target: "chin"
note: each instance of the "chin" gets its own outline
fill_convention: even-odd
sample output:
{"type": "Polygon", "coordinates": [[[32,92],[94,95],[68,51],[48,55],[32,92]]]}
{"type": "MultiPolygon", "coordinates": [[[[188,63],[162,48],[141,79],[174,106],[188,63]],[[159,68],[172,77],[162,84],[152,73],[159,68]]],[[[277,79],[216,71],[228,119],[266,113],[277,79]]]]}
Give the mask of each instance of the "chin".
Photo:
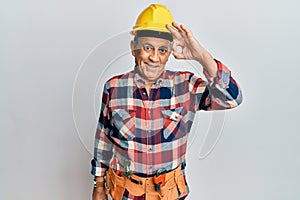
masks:
{"type": "Polygon", "coordinates": [[[154,81],[156,81],[157,80],[159,76],[151,76],[146,78],[149,80],[154,81]]]}

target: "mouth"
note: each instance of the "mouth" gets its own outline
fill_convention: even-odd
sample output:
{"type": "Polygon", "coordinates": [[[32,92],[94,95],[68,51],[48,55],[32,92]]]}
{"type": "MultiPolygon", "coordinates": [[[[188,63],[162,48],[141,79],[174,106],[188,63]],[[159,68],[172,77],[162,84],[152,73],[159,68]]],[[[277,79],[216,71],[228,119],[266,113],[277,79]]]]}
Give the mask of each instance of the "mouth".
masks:
{"type": "Polygon", "coordinates": [[[148,66],[147,67],[154,69],[156,69],[160,67],[160,65],[154,64],[144,63],[148,66]]]}

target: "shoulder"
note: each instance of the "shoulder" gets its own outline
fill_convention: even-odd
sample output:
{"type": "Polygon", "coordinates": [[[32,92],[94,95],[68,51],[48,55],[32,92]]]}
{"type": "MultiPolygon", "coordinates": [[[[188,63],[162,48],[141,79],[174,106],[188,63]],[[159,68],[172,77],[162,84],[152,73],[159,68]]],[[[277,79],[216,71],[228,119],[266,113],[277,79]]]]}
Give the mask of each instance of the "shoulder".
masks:
{"type": "Polygon", "coordinates": [[[132,78],[133,74],[134,74],[133,70],[125,73],[124,73],[116,75],[108,79],[106,82],[114,81],[116,80],[125,79],[132,78]]]}
{"type": "Polygon", "coordinates": [[[133,70],[122,74],[120,74],[116,75],[110,78],[105,82],[105,86],[108,87],[108,88],[117,86],[125,84],[130,80],[132,80],[134,75],[134,71],[133,70]]]}
{"type": "Polygon", "coordinates": [[[207,84],[207,80],[202,78],[202,77],[195,75],[195,73],[194,72],[186,71],[174,71],[166,70],[165,77],[167,79],[168,79],[176,85],[180,85],[184,83],[195,84],[195,83],[203,85],[203,84],[205,85],[207,84]]]}
{"type": "Polygon", "coordinates": [[[187,80],[194,75],[194,73],[187,71],[176,71],[166,70],[164,76],[164,78],[172,80],[170,79],[176,79],[187,80]]]}

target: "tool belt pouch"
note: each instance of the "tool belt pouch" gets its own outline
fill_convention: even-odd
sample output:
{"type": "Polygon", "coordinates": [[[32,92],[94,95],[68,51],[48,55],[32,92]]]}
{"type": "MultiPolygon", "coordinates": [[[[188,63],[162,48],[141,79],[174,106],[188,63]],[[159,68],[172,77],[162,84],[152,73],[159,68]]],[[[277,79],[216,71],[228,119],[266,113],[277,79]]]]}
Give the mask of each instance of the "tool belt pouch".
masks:
{"type": "Polygon", "coordinates": [[[129,179],[126,178],[125,181],[125,187],[128,192],[133,195],[137,197],[142,196],[144,193],[145,195],[145,190],[143,186],[144,185],[137,184],[133,182],[129,179]]]}
{"type": "Polygon", "coordinates": [[[165,185],[161,187],[160,188],[159,194],[160,200],[173,200],[178,199],[178,195],[179,191],[178,190],[175,182],[174,179],[171,181],[167,181],[165,185]]]}
{"type": "Polygon", "coordinates": [[[176,174],[175,179],[175,180],[180,196],[181,197],[187,195],[188,193],[185,179],[184,175],[180,170],[180,174],[177,176],[176,174]]]}
{"type": "Polygon", "coordinates": [[[124,177],[117,176],[114,171],[110,168],[106,173],[106,185],[108,189],[109,193],[114,200],[121,200],[123,196],[125,189],[124,184],[125,182],[124,177]]]}
{"type": "Polygon", "coordinates": [[[173,178],[172,176],[170,180],[166,180],[166,184],[162,187],[161,187],[159,192],[160,194],[160,199],[163,200],[176,200],[180,197],[179,196],[181,197],[187,194],[186,182],[185,181],[184,176],[180,170],[178,174],[177,172],[173,178]]]}

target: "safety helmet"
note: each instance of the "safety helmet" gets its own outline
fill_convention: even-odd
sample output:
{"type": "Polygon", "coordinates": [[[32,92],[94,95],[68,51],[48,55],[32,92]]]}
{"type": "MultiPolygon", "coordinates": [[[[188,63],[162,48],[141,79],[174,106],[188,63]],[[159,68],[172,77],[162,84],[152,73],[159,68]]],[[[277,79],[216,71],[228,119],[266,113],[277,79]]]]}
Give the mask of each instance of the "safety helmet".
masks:
{"type": "Polygon", "coordinates": [[[171,33],[170,32],[166,27],[166,24],[169,24],[171,27],[174,20],[169,10],[164,5],[158,4],[152,4],[149,6],[141,12],[137,19],[135,26],[133,26],[133,30],[131,32],[132,35],[136,35],[136,32],[140,30],[146,30],[171,33]]]}

